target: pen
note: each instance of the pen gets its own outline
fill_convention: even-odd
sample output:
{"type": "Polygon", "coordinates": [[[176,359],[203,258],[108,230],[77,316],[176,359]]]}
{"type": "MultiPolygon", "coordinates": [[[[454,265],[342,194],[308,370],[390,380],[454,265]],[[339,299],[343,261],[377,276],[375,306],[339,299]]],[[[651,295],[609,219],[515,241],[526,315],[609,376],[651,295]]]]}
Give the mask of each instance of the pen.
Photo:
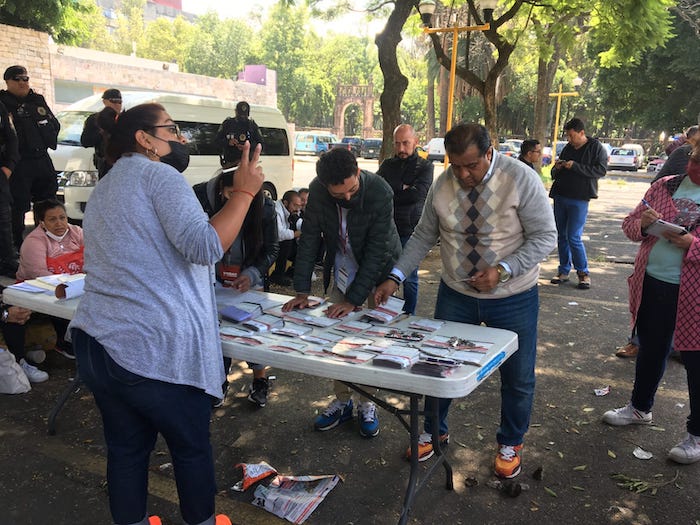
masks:
{"type": "Polygon", "coordinates": [[[648,208],[648,209],[653,210],[649,203],[646,199],[642,198],[641,201],[642,204],[648,208]]]}

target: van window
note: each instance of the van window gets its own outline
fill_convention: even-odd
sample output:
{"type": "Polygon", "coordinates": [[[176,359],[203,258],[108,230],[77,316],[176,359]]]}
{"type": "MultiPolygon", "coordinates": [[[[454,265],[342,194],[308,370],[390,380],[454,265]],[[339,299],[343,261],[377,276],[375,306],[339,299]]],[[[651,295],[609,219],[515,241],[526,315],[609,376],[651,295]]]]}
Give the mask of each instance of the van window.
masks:
{"type": "Polygon", "coordinates": [[[62,126],[57,138],[58,144],[75,145],[80,145],[80,139],[83,129],[85,120],[92,114],[88,111],[66,111],[64,112],[59,112],[56,116],[62,126]]]}

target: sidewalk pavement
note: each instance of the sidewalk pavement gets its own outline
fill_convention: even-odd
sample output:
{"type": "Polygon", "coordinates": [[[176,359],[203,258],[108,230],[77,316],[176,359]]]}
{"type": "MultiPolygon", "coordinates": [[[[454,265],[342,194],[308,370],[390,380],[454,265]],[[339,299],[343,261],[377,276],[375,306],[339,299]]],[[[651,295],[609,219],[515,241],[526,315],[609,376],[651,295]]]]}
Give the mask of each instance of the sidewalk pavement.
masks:
{"type": "MultiPolygon", "coordinates": [[[[445,490],[443,473],[438,471],[418,495],[410,518],[410,524],[599,523],[623,524],[694,523],[699,519],[700,464],[681,467],[666,460],[666,452],[684,436],[688,402],[684,368],[671,359],[658,393],[651,427],[613,428],[599,422],[603,412],[628,402],[634,374],[634,359],[615,358],[615,347],[625,344],[629,331],[626,282],[637,247],[624,237],[619,224],[648,188],[648,180],[609,176],[601,181],[600,199],[592,201],[586,235],[592,282],[591,290],[577,290],[575,276],[569,284],[551,285],[548,280],[557,272],[555,253],[543,262],[540,285],[540,310],[536,400],[523,454],[523,473],[516,479],[529,488],[516,498],[509,498],[490,487],[500,400],[498,375],[494,375],[467,398],[454,401],[450,416],[451,442],[447,453],[454,469],[454,491],[445,490]],[[636,487],[649,489],[637,494],[617,485],[613,473],[640,480],[636,487]],[[637,445],[654,454],[651,460],[639,460],[632,454],[637,445]],[[595,397],[593,389],[611,386],[606,397],[595,397]],[[542,466],[543,480],[533,479],[532,473],[542,466]]],[[[409,465],[401,458],[409,436],[390,414],[380,412],[381,434],[370,441],[359,436],[356,421],[325,433],[313,431],[312,419],[330,401],[331,381],[278,370],[267,407],[259,411],[246,400],[251,373],[243,362],[232,371],[232,388],[223,407],[214,411],[211,428],[220,490],[216,511],[227,513],[236,524],[276,524],[285,522],[249,504],[252,495],[229,490],[241,477],[235,463],[266,461],[283,474],[340,474],[343,479],[305,523],[311,525],[345,524],[378,525],[398,523],[409,465]]],[[[83,390],[69,401],[58,420],[58,435],[46,436],[46,414],[73,371],[73,363],[52,352],[46,360],[51,380],[20,396],[0,396],[0,503],[2,524],[77,523],[109,523],[104,475],[105,455],[99,416],[89,393],[83,390]]],[[[166,524],[180,523],[170,460],[165,443],[159,441],[152,459],[150,511],[161,516],[166,524]]],[[[435,249],[420,268],[420,315],[431,315],[440,274],[439,257],[435,249]]]]}

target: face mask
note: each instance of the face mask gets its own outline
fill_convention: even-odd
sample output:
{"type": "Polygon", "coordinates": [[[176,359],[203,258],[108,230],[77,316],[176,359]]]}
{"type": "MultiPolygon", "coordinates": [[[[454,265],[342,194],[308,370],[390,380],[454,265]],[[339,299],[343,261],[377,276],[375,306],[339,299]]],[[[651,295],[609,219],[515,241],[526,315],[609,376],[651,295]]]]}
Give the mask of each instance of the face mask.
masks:
{"type": "Polygon", "coordinates": [[[170,165],[176,169],[181,173],[185,171],[189,164],[190,156],[187,146],[177,141],[167,141],[171,149],[171,152],[160,157],[160,161],[169,165],[170,165]]]}
{"type": "Polygon", "coordinates": [[[690,160],[687,167],[687,172],[688,176],[693,183],[700,186],[700,162],[694,160],[690,160]]]}
{"type": "Polygon", "coordinates": [[[56,235],[47,230],[45,232],[47,236],[57,242],[61,242],[65,237],[68,233],[68,229],[66,231],[63,235],[59,236],[56,235]]]}

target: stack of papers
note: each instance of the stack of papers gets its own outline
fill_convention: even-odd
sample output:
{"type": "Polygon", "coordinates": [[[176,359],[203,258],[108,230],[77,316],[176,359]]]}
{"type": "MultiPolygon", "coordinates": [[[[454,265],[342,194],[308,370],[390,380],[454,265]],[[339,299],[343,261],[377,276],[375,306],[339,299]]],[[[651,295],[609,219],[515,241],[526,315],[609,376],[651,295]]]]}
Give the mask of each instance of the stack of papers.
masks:
{"type": "Polygon", "coordinates": [[[418,361],[419,355],[419,350],[415,348],[396,346],[392,346],[387,348],[371,362],[373,365],[399,369],[404,369],[409,367],[418,361]]]}
{"type": "Polygon", "coordinates": [[[405,301],[397,297],[392,296],[387,299],[385,304],[377,307],[365,313],[364,317],[370,320],[386,324],[396,321],[404,314],[403,310],[405,301]]]}

